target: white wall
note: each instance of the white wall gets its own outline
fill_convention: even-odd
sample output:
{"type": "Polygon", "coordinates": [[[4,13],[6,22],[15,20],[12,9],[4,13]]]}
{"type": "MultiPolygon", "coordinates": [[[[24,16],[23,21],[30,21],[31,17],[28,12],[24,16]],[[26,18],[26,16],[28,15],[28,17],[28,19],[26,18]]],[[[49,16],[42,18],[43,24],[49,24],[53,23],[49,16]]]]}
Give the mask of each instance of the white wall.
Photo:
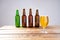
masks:
{"type": "MultiPolygon", "coordinates": [[[[60,25],[60,0],[0,0],[0,26],[3,25],[14,25],[15,23],[14,19],[15,21],[14,16],[15,18],[15,10],[18,9],[19,9],[20,16],[22,16],[22,9],[25,8],[26,10],[26,14],[28,17],[29,9],[30,8],[32,8],[33,13],[33,17],[35,14],[35,10],[38,9],[39,9],[39,15],[48,15],[49,17],[49,21],[50,19],[49,24],[50,25],[60,25]]],[[[22,21],[22,20],[21,19],[21,21],[22,21]]]]}

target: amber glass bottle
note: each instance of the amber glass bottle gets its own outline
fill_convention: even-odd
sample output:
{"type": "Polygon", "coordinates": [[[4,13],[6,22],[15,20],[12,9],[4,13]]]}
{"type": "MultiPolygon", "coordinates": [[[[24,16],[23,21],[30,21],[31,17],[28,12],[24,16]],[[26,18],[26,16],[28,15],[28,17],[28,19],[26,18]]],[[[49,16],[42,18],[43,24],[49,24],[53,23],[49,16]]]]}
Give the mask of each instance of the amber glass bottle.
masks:
{"type": "Polygon", "coordinates": [[[23,9],[22,21],[22,27],[26,28],[27,26],[27,18],[25,13],[25,9],[23,9]]]}
{"type": "Polygon", "coordinates": [[[35,18],[35,27],[38,28],[39,28],[39,13],[37,8],[35,18]]]}
{"type": "Polygon", "coordinates": [[[28,20],[28,27],[31,28],[33,27],[33,20],[32,9],[29,9],[29,13],[28,20]]]}

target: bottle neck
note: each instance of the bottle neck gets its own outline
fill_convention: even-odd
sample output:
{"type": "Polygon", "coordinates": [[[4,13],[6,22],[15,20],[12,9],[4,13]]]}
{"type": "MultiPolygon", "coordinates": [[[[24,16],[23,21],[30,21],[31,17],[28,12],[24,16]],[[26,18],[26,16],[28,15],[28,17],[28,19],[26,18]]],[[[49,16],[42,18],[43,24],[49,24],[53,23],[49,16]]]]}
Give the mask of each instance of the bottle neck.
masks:
{"type": "Polygon", "coordinates": [[[23,15],[25,15],[25,11],[24,10],[23,15]]]}
{"type": "Polygon", "coordinates": [[[36,14],[38,17],[39,13],[38,10],[36,10],[36,14]]]}
{"type": "Polygon", "coordinates": [[[29,10],[29,15],[32,15],[32,9],[29,10]]]}
{"type": "Polygon", "coordinates": [[[37,16],[40,14],[36,13],[36,17],[37,16]]]}
{"type": "Polygon", "coordinates": [[[29,15],[32,15],[32,13],[29,13],[29,15]]]}
{"type": "Polygon", "coordinates": [[[25,15],[25,9],[23,9],[23,15],[25,15]]]}
{"type": "Polygon", "coordinates": [[[16,15],[19,16],[19,10],[16,10],[16,15]]]}

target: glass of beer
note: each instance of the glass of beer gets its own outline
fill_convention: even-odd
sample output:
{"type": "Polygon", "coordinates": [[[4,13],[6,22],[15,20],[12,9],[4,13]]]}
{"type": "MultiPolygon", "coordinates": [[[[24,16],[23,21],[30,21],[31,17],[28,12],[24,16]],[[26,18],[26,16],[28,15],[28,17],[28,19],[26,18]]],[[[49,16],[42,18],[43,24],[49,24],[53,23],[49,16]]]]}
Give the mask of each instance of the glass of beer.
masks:
{"type": "Polygon", "coordinates": [[[49,21],[48,16],[40,16],[40,26],[43,28],[42,33],[46,33],[48,32],[44,29],[47,27],[49,21]]]}

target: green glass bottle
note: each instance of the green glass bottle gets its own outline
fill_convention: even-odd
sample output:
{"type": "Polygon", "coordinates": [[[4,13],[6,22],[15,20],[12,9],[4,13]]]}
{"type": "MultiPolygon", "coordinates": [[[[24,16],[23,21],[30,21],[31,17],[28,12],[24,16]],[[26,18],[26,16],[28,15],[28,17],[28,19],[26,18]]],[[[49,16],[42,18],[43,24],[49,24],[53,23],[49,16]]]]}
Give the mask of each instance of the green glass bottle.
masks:
{"type": "Polygon", "coordinates": [[[20,21],[19,10],[16,10],[15,22],[15,25],[18,29],[20,26],[20,21]]]}

